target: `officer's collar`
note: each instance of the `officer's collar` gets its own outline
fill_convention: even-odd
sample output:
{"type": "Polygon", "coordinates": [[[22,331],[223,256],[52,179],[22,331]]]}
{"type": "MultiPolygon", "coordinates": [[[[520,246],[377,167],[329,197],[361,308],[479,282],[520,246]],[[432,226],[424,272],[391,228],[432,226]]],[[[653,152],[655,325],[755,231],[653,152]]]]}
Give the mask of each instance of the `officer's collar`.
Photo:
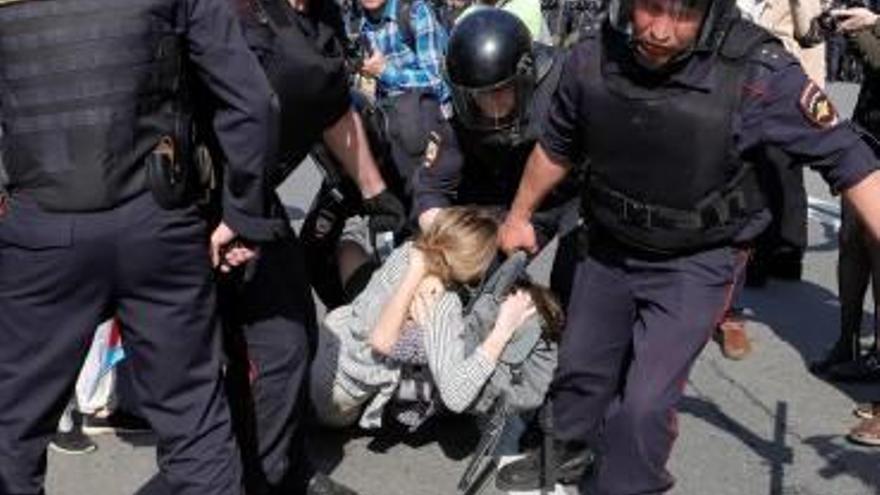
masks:
{"type": "Polygon", "coordinates": [[[702,91],[710,91],[712,87],[712,63],[706,63],[707,54],[702,52],[693,52],[683,60],[673,62],[674,66],[666,69],[653,70],[645,67],[636,60],[635,55],[626,37],[612,29],[606,29],[604,37],[605,41],[603,51],[605,55],[602,66],[603,73],[607,76],[623,76],[629,78],[635,77],[649,81],[651,85],[664,86],[675,86],[702,91]]]}

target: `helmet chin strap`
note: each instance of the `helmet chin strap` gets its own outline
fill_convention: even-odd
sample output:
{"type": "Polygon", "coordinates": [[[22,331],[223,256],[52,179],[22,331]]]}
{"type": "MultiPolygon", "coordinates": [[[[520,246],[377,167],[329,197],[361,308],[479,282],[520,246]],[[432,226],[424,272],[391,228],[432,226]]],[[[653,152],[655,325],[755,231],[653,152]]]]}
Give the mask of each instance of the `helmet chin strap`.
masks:
{"type": "Polygon", "coordinates": [[[487,131],[481,136],[480,140],[483,144],[495,147],[508,146],[515,146],[521,143],[523,135],[523,123],[518,119],[517,121],[508,126],[501,128],[487,131]]]}

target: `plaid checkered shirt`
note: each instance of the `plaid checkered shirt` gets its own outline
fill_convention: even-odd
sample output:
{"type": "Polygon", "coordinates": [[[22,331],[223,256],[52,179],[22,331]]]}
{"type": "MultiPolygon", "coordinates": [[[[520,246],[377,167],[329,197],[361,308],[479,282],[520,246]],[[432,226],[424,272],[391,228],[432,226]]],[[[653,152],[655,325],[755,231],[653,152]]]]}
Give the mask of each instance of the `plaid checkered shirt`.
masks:
{"type": "Polygon", "coordinates": [[[406,43],[399,27],[397,16],[399,0],[387,0],[380,21],[372,21],[365,18],[361,26],[361,33],[368,38],[373,49],[382,53],[386,60],[384,69],[378,78],[377,88],[380,96],[394,96],[413,89],[426,89],[436,96],[441,103],[448,103],[450,99],[450,92],[440,72],[448,41],[448,33],[438,21],[430,7],[423,0],[414,0],[410,10],[412,31],[414,36],[415,52],[406,43]]]}

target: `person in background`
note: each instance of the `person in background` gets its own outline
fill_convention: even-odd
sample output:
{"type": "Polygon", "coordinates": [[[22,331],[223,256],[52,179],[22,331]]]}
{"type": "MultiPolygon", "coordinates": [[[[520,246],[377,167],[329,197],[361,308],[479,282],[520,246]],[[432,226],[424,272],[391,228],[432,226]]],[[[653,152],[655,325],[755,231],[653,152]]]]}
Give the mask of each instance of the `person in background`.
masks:
{"type": "MultiPolygon", "coordinates": [[[[844,203],[842,224],[839,236],[838,279],[841,311],[840,336],[826,361],[839,364],[829,366],[827,370],[833,378],[871,380],[880,380],[880,305],[880,243],[870,235],[865,224],[859,220],[851,205],[844,203]],[[874,342],[867,356],[861,356],[858,342],[861,335],[864,299],[869,280],[873,289],[874,315],[873,327],[874,342]]],[[[866,8],[835,9],[831,13],[837,21],[837,29],[852,39],[863,57],[865,68],[865,77],[852,118],[875,138],[880,137],[880,56],[880,16],[866,8]]],[[[880,446],[880,396],[875,401],[857,406],[853,413],[862,420],[849,431],[848,438],[853,442],[876,447],[880,446]]]]}
{"type": "MultiPolygon", "coordinates": [[[[753,350],[746,329],[746,320],[736,303],[744,284],[753,287],[763,287],[770,276],[791,280],[801,279],[802,261],[807,242],[807,199],[802,168],[778,148],[768,147],[761,159],[773,165],[760,169],[760,179],[768,192],[767,197],[773,217],[765,232],[754,241],[746,273],[738,278],[734,304],[716,330],[715,336],[725,357],[736,360],[745,358],[753,350]]],[[[737,5],[745,18],[768,30],[779,38],[788,52],[795,56],[808,76],[822,88],[825,84],[825,50],[824,37],[818,34],[812,21],[821,11],[820,0],[738,0],[737,5]]]]}

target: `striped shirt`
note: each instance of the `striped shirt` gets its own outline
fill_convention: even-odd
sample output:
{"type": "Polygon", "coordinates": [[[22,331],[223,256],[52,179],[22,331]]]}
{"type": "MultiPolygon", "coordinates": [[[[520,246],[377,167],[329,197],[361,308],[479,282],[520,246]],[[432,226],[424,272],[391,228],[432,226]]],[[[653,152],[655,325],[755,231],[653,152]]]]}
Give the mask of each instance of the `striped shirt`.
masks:
{"type": "Polygon", "coordinates": [[[386,61],[383,71],[379,74],[377,88],[380,97],[387,96],[395,96],[407,91],[416,90],[427,90],[436,97],[441,104],[450,101],[450,91],[442,77],[442,66],[448,42],[448,34],[424,0],[387,0],[381,18],[377,21],[372,21],[365,15],[360,32],[367,37],[372,48],[383,54],[386,61]],[[399,1],[412,1],[410,12],[415,50],[405,42],[397,17],[399,1]]]}
{"type": "MultiPolygon", "coordinates": [[[[337,308],[328,314],[324,321],[324,327],[340,340],[341,348],[337,363],[315,363],[320,366],[334,366],[335,381],[353,396],[373,395],[359,421],[362,428],[380,427],[383,408],[392,397],[400,378],[399,364],[373,351],[369,343],[369,337],[379,318],[380,312],[401,282],[408,267],[411,243],[407,242],[395,250],[381,268],[375,272],[366,288],[351,304],[337,308]]],[[[465,328],[460,298],[453,292],[447,290],[436,304],[424,332],[424,346],[430,370],[444,405],[453,412],[463,412],[472,404],[494,371],[495,365],[484,353],[481,347],[468,355],[462,335],[465,328]]]]}

